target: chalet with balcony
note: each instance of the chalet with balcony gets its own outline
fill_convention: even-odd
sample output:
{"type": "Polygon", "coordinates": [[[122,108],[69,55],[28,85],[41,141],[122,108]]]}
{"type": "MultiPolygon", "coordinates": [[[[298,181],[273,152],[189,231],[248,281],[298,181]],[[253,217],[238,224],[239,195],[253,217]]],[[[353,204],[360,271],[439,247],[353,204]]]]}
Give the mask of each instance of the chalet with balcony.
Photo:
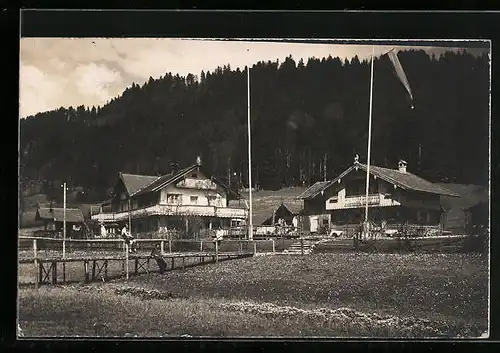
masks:
{"type": "Polygon", "coordinates": [[[460,196],[442,187],[421,178],[407,171],[406,161],[400,161],[397,169],[392,169],[375,166],[369,166],[369,188],[368,199],[366,199],[366,181],[367,165],[359,163],[356,158],[354,164],[332,181],[320,182],[313,185],[300,196],[304,201],[304,214],[306,218],[306,229],[313,231],[319,226],[324,225],[330,227],[346,226],[359,224],[364,221],[366,201],[368,201],[368,214],[369,220],[377,225],[389,228],[397,227],[405,223],[422,227],[431,230],[440,230],[441,228],[444,211],[441,206],[441,196],[457,197],[460,196]]]}
{"type": "Polygon", "coordinates": [[[241,200],[240,195],[226,186],[207,172],[203,167],[199,158],[196,164],[180,170],[174,169],[168,174],[161,176],[138,175],[119,173],[111,200],[102,205],[100,213],[93,215],[92,219],[100,221],[104,226],[108,225],[121,227],[130,221],[133,234],[141,236],[168,236],[198,236],[201,230],[207,230],[219,228],[229,228],[232,224],[245,222],[248,215],[246,205],[236,201],[241,200]]]}

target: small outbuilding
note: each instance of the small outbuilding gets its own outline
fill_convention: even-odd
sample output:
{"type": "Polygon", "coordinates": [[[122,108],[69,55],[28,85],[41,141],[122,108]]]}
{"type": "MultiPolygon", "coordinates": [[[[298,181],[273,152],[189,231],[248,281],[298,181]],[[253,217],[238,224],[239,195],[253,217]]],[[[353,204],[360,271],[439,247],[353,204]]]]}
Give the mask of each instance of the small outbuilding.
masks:
{"type": "Polygon", "coordinates": [[[464,209],[465,216],[466,230],[471,233],[476,227],[488,228],[489,222],[489,204],[485,202],[480,202],[475,205],[468,208],[464,209]]]}
{"type": "Polygon", "coordinates": [[[35,218],[36,221],[42,221],[44,225],[44,232],[47,234],[53,234],[54,237],[62,236],[63,232],[64,217],[66,217],[66,236],[69,238],[78,238],[83,236],[84,218],[82,211],[77,208],[66,208],[65,212],[63,208],[42,207],[38,207],[35,218]]]}
{"type": "Polygon", "coordinates": [[[262,221],[262,225],[267,225],[271,226],[277,224],[285,226],[298,226],[294,224],[294,218],[298,217],[298,212],[291,211],[283,202],[273,211],[272,215],[263,222],[262,221]]]}

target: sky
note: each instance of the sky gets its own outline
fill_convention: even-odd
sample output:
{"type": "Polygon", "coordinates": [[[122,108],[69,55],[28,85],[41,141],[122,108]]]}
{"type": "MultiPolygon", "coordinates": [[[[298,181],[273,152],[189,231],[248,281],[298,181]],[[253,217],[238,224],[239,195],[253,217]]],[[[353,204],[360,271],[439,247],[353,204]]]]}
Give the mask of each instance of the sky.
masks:
{"type": "MultiPolygon", "coordinates": [[[[295,61],[302,59],[306,62],[311,57],[321,58],[330,56],[350,59],[356,55],[362,60],[371,56],[373,46],[306,43],[227,41],[156,38],[22,38],[20,45],[20,118],[61,107],[94,106],[102,106],[134,83],[141,85],[151,77],[158,78],[168,72],[184,76],[190,73],[199,76],[202,71],[212,71],[219,66],[230,64],[232,69],[242,68],[260,61],[282,61],[291,54],[295,61]]],[[[455,49],[434,47],[420,48],[438,54],[455,49]]],[[[375,55],[381,55],[395,46],[375,46],[375,55]]]]}

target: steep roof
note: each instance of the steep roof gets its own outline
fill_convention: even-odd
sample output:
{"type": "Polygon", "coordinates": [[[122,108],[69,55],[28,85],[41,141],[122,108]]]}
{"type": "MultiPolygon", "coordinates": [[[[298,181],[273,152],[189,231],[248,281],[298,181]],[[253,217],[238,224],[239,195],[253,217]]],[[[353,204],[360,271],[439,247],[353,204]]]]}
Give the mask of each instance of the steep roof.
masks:
{"type": "MultiPolygon", "coordinates": [[[[374,166],[370,165],[370,174],[378,177],[405,190],[411,190],[421,192],[453,197],[459,197],[459,195],[443,187],[428,181],[408,172],[402,172],[398,170],[374,166]]],[[[349,168],[333,180],[328,182],[318,182],[312,186],[301,195],[301,198],[305,199],[314,198],[320,193],[351,172],[357,167],[365,171],[367,170],[367,166],[356,161],[355,164],[349,168]]]]}
{"type": "MultiPolygon", "coordinates": [[[[274,209],[273,213],[275,214],[275,221],[278,221],[278,218],[285,217],[292,217],[299,214],[302,209],[301,207],[293,207],[293,204],[287,205],[286,206],[284,202],[282,202],[278,207],[274,209]]],[[[260,224],[265,225],[270,225],[272,222],[273,214],[271,214],[268,218],[261,222],[260,223],[260,224]]]]}
{"type": "Polygon", "coordinates": [[[175,173],[171,173],[158,177],[150,183],[146,185],[144,185],[141,189],[137,191],[137,194],[142,194],[154,191],[157,191],[183,177],[185,174],[195,170],[198,165],[194,165],[180,170],[175,173]]]}
{"type": "Polygon", "coordinates": [[[297,215],[302,211],[302,202],[295,198],[285,200],[271,197],[267,197],[259,200],[254,198],[253,205],[253,211],[252,213],[253,223],[257,225],[262,224],[269,218],[272,217],[273,212],[277,211],[281,206],[282,203],[292,214],[297,215]]]}
{"type": "MultiPolygon", "coordinates": [[[[399,170],[386,168],[375,166],[370,166],[370,173],[401,188],[416,191],[446,196],[459,197],[459,195],[445,188],[430,182],[411,173],[407,172],[400,172],[399,170]]],[[[366,171],[367,167],[366,165],[358,163],[361,168],[366,171]]]]}
{"type": "Polygon", "coordinates": [[[21,214],[20,222],[19,224],[20,228],[26,228],[38,226],[38,225],[43,224],[39,218],[37,221],[36,216],[37,212],[35,211],[26,211],[21,214]]]}
{"type": "MultiPolygon", "coordinates": [[[[195,164],[180,170],[174,173],[170,173],[162,176],[156,176],[140,175],[120,173],[120,177],[124,184],[130,196],[134,196],[158,191],[166,186],[179,180],[188,173],[198,168],[206,175],[210,176],[199,164],[195,164]]],[[[210,179],[224,188],[235,198],[241,197],[238,193],[231,189],[214,177],[210,177],[210,179]]]]}
{"type": "Polygon", "coordinates": [[[134,174],[119,173],[119,177],[123,182],[128,193],[131,196],[135,195],[140,190],[154,182],[156,180],[160,178],[159,176],[138,175],[134,174]]]}
{"type": "MultiPolygon", "coordinates": [[[[38,220],[54,220],[57,222],[64,222],[64,208],[44,208],[40,207],[42,208],[38,208],[35,219],[38,220]]],[[[85,220],[82,212],[79,208],[66,208],[66,221],[74,223],[81,223],[85,220]]]]}
{"type": "Polygon", "coordinates": [[[319,181],[314,184],[307,189],[301,194],[296,198],[305,199],[311,199],[315,197],[328,188],[331,183],[330,181],[319,181]]]}

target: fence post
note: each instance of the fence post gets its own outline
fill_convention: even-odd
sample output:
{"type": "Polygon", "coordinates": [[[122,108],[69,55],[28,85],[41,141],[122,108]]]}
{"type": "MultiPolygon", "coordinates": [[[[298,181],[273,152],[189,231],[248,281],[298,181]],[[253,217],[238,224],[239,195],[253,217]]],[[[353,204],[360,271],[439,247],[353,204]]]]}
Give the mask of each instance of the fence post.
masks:
{"type": "Polygon", "coordinates": [[[169,239],[169,253],[172,253],[172,241],[173,240],[169,239]]]}
{"type": "Polygon", "coordinates": [[[164,241],[161,241],[160,243],[161,253],[164,253],[164,241]]]}
{"type": "Polygon", "coordinates": [[[275,240],[274,239],[270,239],[272,240],[272,252],[275,253],[275,240]]]}
{"type": "Polygon", "coordinates": [[[57,284],[57,261],[52,261],[52,283],[53,285],[57,284]]]}
{"type": "Polygon", "coordinates": [[[300,240],[301,246],[301,255],[304,255],[304,239],[302,236],[300,240]]]}
{"type": "Polygon", "coordinates": [[[37,261],[38,263],[38,272],[39,284],[43,283],[44,279],[43,278],[43,261],[37,261]]]}
{"type": "Polygon", "coordinates": [[[37,240],[35,239],[33,239],[33,248],[34,258],[35,276],[35,287],[38,291],[39,285],[39,280],[40,282],[38,265],[37,254],[37,240]]]}
{"type": "Polygon", "coordinates": [[[66,262],[63,258],[62,266],[63,276],[63,280],[62,280],[64,284],[66,281],[66,262]]]}
{"type": "Polygon", "coordinates": [[[215,261],[217,264],[218,260],[218,242],[219,241],[215,240],[215,261]]]}
{"type": "Polygon", "coordinates": [[[93,260],[92,263],[92,271],[91,280],[94,281],[96,276],[95,274],[96,272],[96,260],[93,260]]]}
{"type": "Polygon", "coordinates": [[[200,252],[204,251],[203,250],[203,240],[201,240],[200,243],[200,252]]]}
{"type": "Polygon", "coordinates": [[[89,282],[89,278],[88,261],[86,260],[84,260],[84,265],[85,279],[85,283],[88,283],[89,282]]]}
{"type": "Polygon", "coordinates": [[[254,239],[253,244],[253,253],[255,254],[257,251],[256,247],[256,243],[254,239]]]}
{"type": "Polygon", "coordinates": [[[129,248],[127,243],[125,243],[125,264],[126,270],[126,280],[130,279],[129,278],[129,248]]]}

